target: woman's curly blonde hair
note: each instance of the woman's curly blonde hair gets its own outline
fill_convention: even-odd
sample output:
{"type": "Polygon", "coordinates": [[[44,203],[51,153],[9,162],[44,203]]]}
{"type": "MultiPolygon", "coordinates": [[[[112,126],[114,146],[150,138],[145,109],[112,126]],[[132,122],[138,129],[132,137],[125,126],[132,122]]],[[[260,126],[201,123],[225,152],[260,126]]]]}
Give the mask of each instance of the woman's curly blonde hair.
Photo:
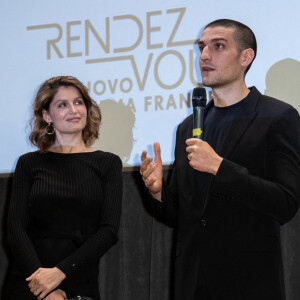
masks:
{"type": "Polygon", "coordinates": [[[42,112],[44,109],[48,111],[51,103],[59,88],[63,86],[66,87],[73,86],[79,91],[83,99],[87,109],[87,116],[86,125],[82,133],[83,142],[88,146],[92,145],[94,141],[98,138],[101,119],[101,112],[99,107],[95,101],[89,96],[88,90],[77,78],[70,76],[58,76],[49,79],[42,84],[37,94],[33,104],[33,117],[31,121],[31,126],[32,130],[29,138],[32,144],[36,146],[40,151],[45,152],[55,143],[55,134],[47,134],[46,129],[47,123],[43,118],[42,112]]]}

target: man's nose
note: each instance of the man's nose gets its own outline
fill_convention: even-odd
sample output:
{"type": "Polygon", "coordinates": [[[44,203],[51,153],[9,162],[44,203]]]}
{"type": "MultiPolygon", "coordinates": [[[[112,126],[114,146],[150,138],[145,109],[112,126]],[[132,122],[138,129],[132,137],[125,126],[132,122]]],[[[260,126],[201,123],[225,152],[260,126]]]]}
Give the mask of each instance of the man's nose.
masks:
{"type": "Polygon", "coordinates": [[[200,58],[202,60],[209,60],[211,59],[211,55],[209,47],[205,46],[207,47],[204,47],[201,53],[200,58]]]}

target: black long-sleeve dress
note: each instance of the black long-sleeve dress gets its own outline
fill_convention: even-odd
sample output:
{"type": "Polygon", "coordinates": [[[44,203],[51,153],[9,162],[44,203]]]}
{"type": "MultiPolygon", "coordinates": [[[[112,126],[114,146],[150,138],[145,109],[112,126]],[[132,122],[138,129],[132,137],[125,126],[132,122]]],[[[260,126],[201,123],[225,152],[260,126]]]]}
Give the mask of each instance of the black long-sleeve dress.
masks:
{"type": "Polygon", "coordinates": [[[122,162],[116,155],[106,152],[96,151],[90,152],[65,154],[49,152],[45,153],[37,152],[27,153],[19,158],[14,175],[12,197],[10,205],[8,223],[8,235],[10,244],[15,260],[8,278],[8,292],[7,299],[15,299],[32,300],[37,298],[29,290],[27,283],[25,279],[40,267],[57,267],[65,273],[67,277],[59,287],[66,292],[68,297],[74,297],[78,295],[100,299],[98,288],[98,267],[100,257],[116,242],[120,219],[122,192],[122,162]]]}

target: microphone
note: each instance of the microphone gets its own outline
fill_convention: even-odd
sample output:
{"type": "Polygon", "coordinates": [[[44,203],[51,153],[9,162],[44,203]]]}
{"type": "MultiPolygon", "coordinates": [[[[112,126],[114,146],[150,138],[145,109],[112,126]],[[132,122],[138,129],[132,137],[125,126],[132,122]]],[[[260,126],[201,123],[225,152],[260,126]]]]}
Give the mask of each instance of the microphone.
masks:
{"type": "Polygon", "coordinates": [[[193,137],[196,138],[203,139],[203,135],[204,115],[204,109],[206,105],[206,92],[205,88],[204,88],[197,87],[193,89],[192,99],[193,111],[193,137]]]}

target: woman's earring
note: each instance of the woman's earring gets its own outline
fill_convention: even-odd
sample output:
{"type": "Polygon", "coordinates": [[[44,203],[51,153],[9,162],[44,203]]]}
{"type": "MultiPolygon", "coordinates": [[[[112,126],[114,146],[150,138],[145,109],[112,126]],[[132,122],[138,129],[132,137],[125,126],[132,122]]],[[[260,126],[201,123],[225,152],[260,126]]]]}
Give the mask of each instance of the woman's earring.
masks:
{"type": "Polygon", "coordinates": [[[52,125],[50,121],[47,126],[45,128],[46,133],[49,135],[51,135],[55,133],[55,129],[52,125]]]}

